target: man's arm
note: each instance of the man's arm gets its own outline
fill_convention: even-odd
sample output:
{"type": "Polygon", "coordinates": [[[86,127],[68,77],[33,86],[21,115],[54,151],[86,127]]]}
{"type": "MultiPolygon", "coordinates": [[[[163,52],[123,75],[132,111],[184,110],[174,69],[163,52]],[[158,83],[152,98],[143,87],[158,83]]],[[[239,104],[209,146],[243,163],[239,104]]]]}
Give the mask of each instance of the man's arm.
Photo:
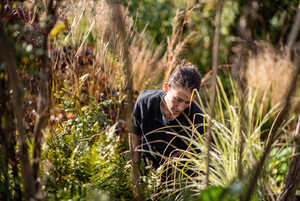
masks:
{"type": "Polygon", "coordinates": [[[130,133],[129,136],[129,142],[131,157],[132,163],[131,178],[131,182],[133,186],[133,190],[136,197],[138,201],[143,200],[143,194],[141,182],[140,163],[140,154],[137,150],[139,145],[140,145],[140,137],[137,135],[133,133],[130,133]]]}

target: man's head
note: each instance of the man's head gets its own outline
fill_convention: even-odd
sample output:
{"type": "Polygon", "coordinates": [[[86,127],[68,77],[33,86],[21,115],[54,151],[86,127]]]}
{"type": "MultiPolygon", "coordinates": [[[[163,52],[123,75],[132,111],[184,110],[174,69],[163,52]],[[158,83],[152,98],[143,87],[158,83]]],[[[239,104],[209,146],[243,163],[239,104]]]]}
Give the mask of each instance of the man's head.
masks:
{"type": "Polygon", "coordinates": [[[201,76],[197,68],[190,65],[185,65],[175,68],[174,70],[171,74],[168,83],[164,83],[164,89],[166,93],[165,100],[167,106],[171,112],[172,117],[175,118],[181,114],[189,105],[191,98],[193,90],[198,90],[200,89],[201,81],[201,76]]]}
{"type": "Polygon", "coordinates": [[[191,93],[194,89],[198,90],[200,89],[201,81],[201,76],[197,68],[191,65],[182,65],[184,66],[180,66],[174,69],[171,74],[169,79],[168,84],[171,88],[183,88],[189,90],[191,93]]]}

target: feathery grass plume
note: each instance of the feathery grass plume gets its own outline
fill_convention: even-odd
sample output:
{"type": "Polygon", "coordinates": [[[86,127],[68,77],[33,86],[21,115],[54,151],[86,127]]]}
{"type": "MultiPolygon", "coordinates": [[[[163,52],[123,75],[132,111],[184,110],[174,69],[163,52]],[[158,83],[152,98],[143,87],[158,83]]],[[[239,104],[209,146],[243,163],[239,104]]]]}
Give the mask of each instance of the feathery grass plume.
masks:
{"type": "MultiPolygon", "coordinates": [[[[91,9],[92,5],[85,12],[90,24],[95,21],[95,27],[92,31],[93,36],[96,40],[96,44],[94,49],[96,57],[94,67],[93,65],[96,79],[95,86],[102,86],[102,88],[107,88],[112,89],[121,88],[125,83],[123,68],[124,62],[122,52],[123,48],[118,42],[120,37],[114,26],[110,17],[112,12],[105,1],[99,1],[93,6],[97,9],[91,9]]],[[[153,50],[152,43],[147,38],[145,34],[146,27],[142,33],[138,33],[133,27],[134,23],[132,18],[129,17],[128,10],[124,7],[122,7],[122,11],[125,18],[125,27],[128,34],[130,56],[132,60],[134,89],[138,91],[147,86],[160,75],[163,70],[163,65],[161,60],[162,48],[160,47],[153,50]]]]}
{"type": "MultiPolygon", "coordinates": [[[[68,1],[64,2],[66,6],[61,9],[61,18],[69,19],[70,23],[68,32],[64,38],[62,45],[71,47],[77,51],[69,55],[60,54],[61,58],[52,62],[58,67],[66,64],[60,60],[67,61],[67,74],[63,80],[68,80],[72,83],[77,83],[79,79],[83,74],[79,75],[77,70],[83,66],[76,66],[79,57],[88,50],[93,57],[91,65],[83,72],[88,75],[90,82],[87,83],[90,93],[96,93],[96,96],[106,89],[120,89],[125,83],[123,68],[124,62],[123,60],[122,49],[118,42],[120,36],[114,28],[111,17],[111,11],[106,1],[97,1],[88,0],[86,1],[72,2],[68,1]]],[[[168,39],[168,44],[167,51],[163,54],[163,49],[161,45],[154,49],[150,40],[146,36],[147,27],[139,34],[134,28],[134,20],[129,16],[128,11],[125,7],[121,7],[125,17],[125,26],[128,33],[129,47],[133,70],[133,84],[135,91],[140,91],[145,88],[156,82],[164,71],[166,80],[171,71],[176,65],[180,54],[183,50],[185,45],[195,33],[191,33],[182,39],[182,28],[194,7],[186,9],[185,11],[177,11],[173,24],[172,35],[168,39]]]]}
{"type": "MultiPolygon", "coordinates": [[[[53,61],[56,71],[54,71],[57,79],[53,79],[63,81],[65,86],[74,86],[77,91],[77,96],[80,97],[80,91],[88,91],[88,95],[98,98],[104,94],[108,93],[121,87],[124,82],[124,78],[121,66],[121,59],[111,50],[117,45],[112,43],[118,36],[111,33],[110,9],[105,1],[96,2],[91,0],[85,1],[73,2],[69,1],[63,2],[69,6],[62,7],[61,18],[65,18],[70,21],[69,32],[64,36],[59,48],[59,54],[53,61]]],[[[58,88],[63,86],[61,84],[58,88]]]]}
{"type": "MultiPolygon", "coordinates": [[[[112,31],[113,27],[111,19],[112,11],[108,5],[105,1],[99,1],[96,5],[95,15],[96,25],[96,29],[92,31],[96,40],[95,53],[96,54],[95,65],[93,66],[94,70],[95,84],[94,82],[95,87],[98,86],[97,93],[103,92],[103,90],[110,89],[119,89],[125,84],[124,75],[122,69],[122,59],[118,56],[122,51],[121,47],[117,45],[116,41],[118,41],[118,35],[114,34],[117,33],[112,31]],[[101,88],[98,87],[101,86],[101,88]]],[[[131,22],[128,22],[128,19],[126,17],[126,27],[130,26],[131,22]]]]}
{"type": "MultiPolygon", "coordinates": [[[[271,119],[275,118],[279,111],[278,104],[264,113],[263,103],[257,104],[256,96],[249,97],[244,105],[247,115],[244,119],[241,116],[241,104],[238,96],[236,84],[231,81],[231,93],[230,97],[225,90],[219,77],[218,79],[216,106],[216,114],[215,119],[211,119],[208,114],[209,108],[203,104],[205,98],[208,94],[197,94],[200,100],[199,105],[203,110],[206,121],[212,121],[211,128],[213,142],[211,149],[210,178],[210,185],[217,186],[228,187],[232,182],[238,178],[239,163],[238,162],[240,155],[242,168],[245,176],[241,179],[242,185],[247,183],[253,167],[259,159],[265,148],[266,142],[260,139],[263,132],[271,132],[264,129],[264,124],[271,119]],[[242,154],[239,154],[242,138],[244,138],[243,149],[242,154]]],[[[191,190],[195,192],[195,196],[205,188],[204,181],[205,177],[204,173],[206,169],[205,156],[207,145],[205,140],[205,136],[200,135],[196,130],[192,129],[192,136],[182,138],[192,144],[189,149],[176,158],[169,158],[164,166],[174,169],[174,172],[164,184],[166,188],[158,192],[156,196],[163,196],[171,194],[178,196],[183,194],[186,190],[191,190]],[[200,149],[202,152],[198,155],[195,149],[200,149]],[[195,173],[192,175],[186,174],[189,170],[195,173]],[[189,137],[193,139],[188,141],[189,137]]],[[[274,190],[279,188],[270,176],[275,167],[274,162],[270,164],[271,158],[276,158],[281,151],[276,150],[270,157],[265,166],[260,170],[264,172],[258,181],[258,188],[256,193],[264,198],[265,193],[274,194],[274,190]]],[[[287,148],[288,144],[279,144],[278,139],[273,145],[273,147],[280,147],[280,150],[287,148]]],[[[174,133],[175,136],[180,136],[174,133]]],[[[289,123],[288,121],[285,126],[289,123]]]]}
{"type": "Polygon", "coordinates": [[[134,74],[134,78],[133,78],[135,90],[139,91],[144,88],[155,82],[162,72],[164,72],[164,81],[167,81],[171,72],[177,65],[180,59],[178,58],[184,49],[185,44],[196,34],[196,32],[192,32],[187,35],[184,39],[182,38],[183,32],[183,27],[187,22],[191,11],[197,7],[195,6],[182,11],[177,10],[176,14],[173,20],[172,27],[172,32],[171,36],[167,38],[167,50],[161,58],[162,50],[162,45],[158,46],[153,52],[152,43],[145,39],[146,37],[145,32],[147,31],[145,27],[143,32],[139,34],[135,34],[135,36],[130,47],[132,58],[133,70],[134,74]]]}
{"type": "Polygon", "coordinates": [[[161,74],[164,70],[164,62],[162,57],[161,59],[162,51],[162,45],[160,45],[155,49],[153,51],[152,43],[146,40],[146,27],[142,33],[136,34],[135,35],[130,46],[130,52],[132,60],[133,74],[134,72],[133,82],[135,91],[139,92],[144,89],[148,87],[159,78],[161,74]]]}
{"type": "Polygon", "coordinates": [[[264,101],[265,106],[270,103],[271,107],[279,103],[280,105],[284,101],[287,94],[287,90],[291,84],[291,78],[294,73],[295,69],[293,64],[288,55],[277,51],[268,44],[264,43],[259,45],[261,49],[257,55],[250,55],[245,73],[249,93],[253,93],[253,91],[257,90],[257,96],[260,101],[264,95],[267,97],[264,101]]]}
{"type": "Polygon", "coordinates": [[[168,45],[166,54],[164,55],[165,59],[165,67],[164,78],[164,82],[167,82],[172,71],[176,66],[180,54],[184,49],[184,47],[189,40],[196,34],[196,32],[192,32],[187,35],[183,40],[182,37],[183,33],[183,29],[182,27],[187,23],[186,19],[188,18],[191,11],[197,7],[193,7],[182,11],[178,10],[177,9],[176,14],[173,20],[172,27],[172,32],[171,37],[168,37],[167,40],[168,45]],[[181,22],[182,17],[183,18],[184,18],[183,22],[181,22]]]}

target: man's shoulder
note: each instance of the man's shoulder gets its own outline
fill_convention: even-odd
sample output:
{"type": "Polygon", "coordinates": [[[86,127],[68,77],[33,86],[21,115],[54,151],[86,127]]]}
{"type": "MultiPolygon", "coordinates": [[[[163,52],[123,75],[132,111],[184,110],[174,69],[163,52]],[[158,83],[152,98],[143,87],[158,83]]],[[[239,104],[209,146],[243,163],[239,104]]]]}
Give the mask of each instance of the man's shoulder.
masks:
{"type": "Polygon", "coordinates": [[[191,107],[189,113],[189,118],[191,119],[195,119],[195,122],[203,122],[204,113],[203,112],[198,105],[194,102],[191,105],[191,107]]]}
{"type": "Polygon", "coordinates": [[[160,108],[161,98],[161,96],[165,93],[161,90],[143,90],[139,95],[136,101],[133,113],[134,116],[139,115],[140,115],[139,118],[144,120],[150,117],[156,116],[160,108]]]}
{"type": "Polygon", "coordinates": [[[191,107],[191,112],[194,114],[198,113],[203,114],[203,113],[199,106],[194,102],[192,102],[191,107]]]}
{"type": "Polygon", "coordinates": [[[152,103],[155,102],[160,102],[161,96],[165,93],[161,90],[143,90],[139,95],[137,99],[137,102],[140,104],[147,104],[147,105],[152,103]]]}

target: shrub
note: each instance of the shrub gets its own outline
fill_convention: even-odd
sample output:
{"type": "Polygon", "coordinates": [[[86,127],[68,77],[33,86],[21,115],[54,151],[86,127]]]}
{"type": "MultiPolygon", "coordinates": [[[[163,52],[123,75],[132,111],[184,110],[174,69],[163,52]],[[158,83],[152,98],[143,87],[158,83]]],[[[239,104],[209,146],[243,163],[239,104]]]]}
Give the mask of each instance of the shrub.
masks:
{"type": "Polygon", "coordinates": [[[55,200],[82,200],[99,199],[96,195],[100,192],[105,192],[110,198],[110,200],[120,200],[121,198],[132,201],[133,197],[129,187],[129,173],[128,158],[126,154],[120,154],[124,147],[120,142],[119,138],[116,134],[116,128],[117,124],[107,117],[105,112],[105,108],[110,107],[114,102],[110,99],[104,100],[99,102],[93,101],[88,105],[81,107],[76,106],[76,99],[69,96],[62,91],[55,95],[59,104],[61,113],[57,114],[56,118],[64,112],[67,114],[62,118],[57,120],[57,124],[54,129],[46,131],[46,141],[44,145],[43,160],[44,167],[43,170],[44,190],[47,194],[46,199],[55,200]]]}

